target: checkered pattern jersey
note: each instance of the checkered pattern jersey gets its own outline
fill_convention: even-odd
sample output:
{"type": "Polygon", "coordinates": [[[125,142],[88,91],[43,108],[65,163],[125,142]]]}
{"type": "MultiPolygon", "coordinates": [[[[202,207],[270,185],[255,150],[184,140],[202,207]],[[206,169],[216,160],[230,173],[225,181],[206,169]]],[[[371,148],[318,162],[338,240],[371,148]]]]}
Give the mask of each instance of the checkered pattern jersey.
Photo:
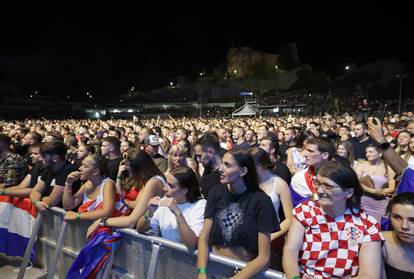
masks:
{"type": "Polygon", "coordinates": [[[359,266],[358,255],[362,243],[372,241],[381,241],[383,238],[380,232],[380,228],[375,218],[356,208],[348,208],[344,214],[334,219],[328,215],[323,213],[317,202],[311,201],[307,201],[298,205],[293,211],[293,216],[305,227],[305,232],[302,246],[299,253],[299,264],[301,275],[307,274],[319,278],[348,278],[357,275],[359,266]]]}

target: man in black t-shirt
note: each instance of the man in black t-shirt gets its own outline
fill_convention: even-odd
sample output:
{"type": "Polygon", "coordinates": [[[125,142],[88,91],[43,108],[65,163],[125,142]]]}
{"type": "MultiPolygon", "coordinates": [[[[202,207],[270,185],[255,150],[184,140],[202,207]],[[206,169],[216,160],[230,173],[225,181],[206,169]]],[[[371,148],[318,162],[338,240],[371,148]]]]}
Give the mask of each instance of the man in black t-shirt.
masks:
{"type": "Polygon", "coordinates": [[[45,170],[31,192],[30,197],[32,203],[36,206],[37,210],[42,211],[46,210],[49,206],[57,206],[61,204],[65,182],[68,175],[76,169],[68,162],[64,160],[67,150],[66,145],[61,141],[53,141],[48,143],[43,144],[40,151],[46,169],[45,170]]]}
{"type": "Polygon", "coordinates": [[[111,179],[115,181],[117,177],[119,165],[122,159],[120,153],[120,142],[118,138],[112,136],[108,136],[103,139],[101,149],[101,154],[107,158],[108,160],[108,168],[110,176],[111,179]]]}
{"type": "Polygon", "coordinates": [[[220,180],[220,176],[219,169],[222,163],[220,153],[220,145],[217,137],[212,133],[207,133],[207,134],[198,139],[195,145],[195,152],[198,163],[201,163],[204,168],[204,171],[200,183],[202,195],[207,199],[209,191],[217,185],[221,185],[220,180]]]}
{"type": "Polygon", "coordinates": [[[360,122],[356,124],[355,123],[354,129],[353,129],[355,137],[351,138],[350,141],[353,147],[354,157],[355,160],[366,160],[365,154],[365,150],[368,145],[373,144],[374,144],[374,142],[367,132],[367,124],[364,122],[360,122]]]}
{"type": "Polygon", "coordinates": [[[295,139],[296,137],[296,133],[294,128],[287,128],[285,132],[284,138],[284,142],[280,145],[279,151],[280,149],[280,159],[283,161],[281,162],[286,162],[287,160],[287,153],[290,148],[296,145],[295,139]]]}
{"type": "Polygon", "coordinates": [[[244,128],[240,126],[236,126],[238,127],[234,127],[233,130],[232,136],[234,141],[233,149],[246,149],[250,148],[250,146],[245,140],[244,134],[245,134],[244,128]]]}

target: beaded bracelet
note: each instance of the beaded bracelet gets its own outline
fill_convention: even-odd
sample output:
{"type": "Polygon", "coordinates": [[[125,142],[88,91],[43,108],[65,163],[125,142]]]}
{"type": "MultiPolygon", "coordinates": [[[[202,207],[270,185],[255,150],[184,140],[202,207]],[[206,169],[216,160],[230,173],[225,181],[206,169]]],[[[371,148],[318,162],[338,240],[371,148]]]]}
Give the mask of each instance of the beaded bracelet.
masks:
{"type": "Polygon", "coordinates": [[[185,222],[186,220],[183,218],[184,219],[180,220],[177,219],[177,224],[185,222]]]}

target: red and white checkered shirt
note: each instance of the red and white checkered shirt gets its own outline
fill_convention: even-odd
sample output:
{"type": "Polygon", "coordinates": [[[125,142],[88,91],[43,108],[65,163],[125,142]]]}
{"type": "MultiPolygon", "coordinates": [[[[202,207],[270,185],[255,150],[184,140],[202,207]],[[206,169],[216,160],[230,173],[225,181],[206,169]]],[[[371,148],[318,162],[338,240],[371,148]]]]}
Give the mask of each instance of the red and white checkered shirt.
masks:
{"type": "Polygon", "coordinates": [[[358,255],[362,242],[379,241],[383,240],[378,223],[375,218],[356,208],[347,209],[344,214],[334,219],[328,215],[323,213],[318,203],[313,201],[307,201],[298,205],[293,211],[293,216],[305,227],[305,233],[302,246],[299,253],[299,264],[301,275],[307,274],[319,278],[350,278],[357,275],[359,267],[358,255]]]}

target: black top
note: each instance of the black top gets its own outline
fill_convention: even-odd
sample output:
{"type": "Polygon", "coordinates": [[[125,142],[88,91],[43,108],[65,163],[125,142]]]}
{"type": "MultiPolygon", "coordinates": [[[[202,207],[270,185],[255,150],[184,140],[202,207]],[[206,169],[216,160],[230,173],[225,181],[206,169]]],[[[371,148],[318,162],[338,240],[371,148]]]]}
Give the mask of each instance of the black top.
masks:
{"type": "Polygon", "coordinates": [[[389,265],[385,261],[385,270],[387,278],[391,278],[406,279],[414,279],[414,273],[400,270],[393,267],[389,265]]]}
{"type": "Polygon", "coordinates": [[[78,170],[79,170],[82,164],[82,160],[77,158],[78,157],[74,158],[71,162],[75,169],[78,170]]]}
{"type": "Polygon", "coordinates": [[[335,154],[333,159],[338,162],[344,166],[349,167],[351,167],[351,163],[348,159],[341,156],[337,154],[335,154]]]}
{"type": "Polygon", "coordinates": [[[208,197],[209,192],[213,189],[214,186],[218,185],[223,186],[220,181],[220,176],[219,169],[214,170],[216,171],[211,172],[208,170],[206,168],[200,181],[201,192],[204,198],[207,199],[208,197]]]}
{"type": "Polygon", "coordinates": [[[353,147],[354,155],[354,159],[357,160],[361,160],[359,159],[366,160],[365,154],[365,150],[367,146],[371,144],[375,144],[374,140],[370,137],[367,140],[361,143],[355,138],[352,138],[349,140],[353,147]]]}
{"type": "Polygon", "coordinates": [[[289,185],[290,185],[292,176],[290,171],[286,165],[284,164],[279,160],[278,159],[275,163],[275,167],[272,171],[271,169],[270,171],[283,179],[289,185]]]}
{"type": "Polygon", "coordinates": [[[31,176],[29,188],[33,188],[37,183],[39,179],[42,175],[45,170],[45,168],[43,164],[36,163],[30,171],[30,174],[31,176]]]}
{"type": "Polygon", "coordinates": [[[260,190],[256,191],[246,191],[238,195],[231,194],[226,186],[222,187],[214,187],[210,192],[205,211],[205,218],[213,219],[213,226],[210,235],[210,241],[212,245],[219,245],[231,247],[242,247],[254,255],[258,254],[258,232],[272,233],[281,229],[270,197],[260,190]]]}
{"type": "Polygon", "coordinates": [[[252,147],[252,146],[245,141],[243,142],[242,143],[238,145],[239,144],[234,144],[233,147],[234,150],[241,149],[246,150],[252,147]]]}
{"type": "Polygon", "coordinates": [[[64,162],[66,163],[60,167],[57,171],[54,171],[52,167],[47,167],[43,173],[42,172],[41,180],[46,183],[45,184],[46,187],[43,193],[42,192],[43,196],[49,196],[53,189],[54,185],[64,186],[68,175],[75,170],[73,166],[73,165],[68,162],[64,162]]]}
{"type": "Polygon", "coordinates": [[[108,160],[107,164],[108,166],[109,173],[109,177],[114,181],[116,181],[116,178],[118,173],[119,165],[122,160],[122,158],[115,158],[117,159],[108,160]]]}
{"type": "Polygon", "coordinates": [[[287,160],[287,156],[288,150],[293,146],[288,146],[284,141],[281,145],[280,143],[279,149],[280,155],[280,160],[284,162],[288,161],[287,160]]]}

